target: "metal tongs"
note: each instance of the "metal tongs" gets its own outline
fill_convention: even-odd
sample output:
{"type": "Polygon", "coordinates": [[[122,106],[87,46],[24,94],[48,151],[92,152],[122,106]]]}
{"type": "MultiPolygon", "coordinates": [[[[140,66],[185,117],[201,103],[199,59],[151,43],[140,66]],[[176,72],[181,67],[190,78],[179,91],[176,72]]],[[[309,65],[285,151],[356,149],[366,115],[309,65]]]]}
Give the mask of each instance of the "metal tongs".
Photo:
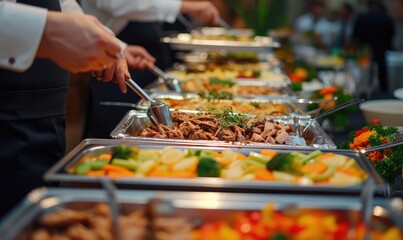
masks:
{"type": "Polygon", "coordinates": [[[126,84],[144,100],[146,100],[150,101],[150,105],[147,110],[146,112],[152,123],[153,124],[157,127],[160,123],[161,124],[165,125],[171,128],[173,128],[173,123],[170,111],[168,106],[165,104],[159,101],[157,101],[153,99],[139,86],[137,84],[133,79],[126,80],[126,84]]]}
{"type": "Polygon", "coordinates": [[[182,92],[182,90],[178,80],[173,78],[169,77],[167,73],[163,71],[159,68],[156,66],[152,67],[154,68],[150,68],[150,71],[157,76],[161,77],[164,81],[165,84],[168,89],[169,90],[174,91],[180,93],[182,92]]]}
{"type": "Polygon", "coordinates": [[[219,20],[218,24],[225,29],[231,34],[229,35],[236,36],[237,34],[237,33],[235,29],[233,28],[225,21],[220,17],[219,20]]]}

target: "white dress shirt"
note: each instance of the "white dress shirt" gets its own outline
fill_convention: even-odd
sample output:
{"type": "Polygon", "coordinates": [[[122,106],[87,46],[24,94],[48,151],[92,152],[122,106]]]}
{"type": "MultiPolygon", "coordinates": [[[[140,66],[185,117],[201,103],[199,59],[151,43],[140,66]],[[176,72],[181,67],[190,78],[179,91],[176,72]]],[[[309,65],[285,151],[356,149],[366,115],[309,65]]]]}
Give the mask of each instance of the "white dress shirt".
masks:
{"type": "Polygon", "coordinates": [[[141,21],[148,22],[155,21],[174,22],[178,15],[181,7],[181,0],[82,0],[81,2],[83,10],[88,14],[93,15],[99,19],[103,24],[109,28],[116,34],[117,34],[126,26],[129,21],[141,21]]]}
{"type": "MultiPolygon", "coordinates": [[[[25,71],[30,67],[35,57],[45,26],[47,14],[47,9],[16,3],[16,0],[0,0],[0,68],[16,71],[25,71]]],[[[82,13],[82,10],[75,0],[59,0],[63,12],[75,12],[82,13]]]]}

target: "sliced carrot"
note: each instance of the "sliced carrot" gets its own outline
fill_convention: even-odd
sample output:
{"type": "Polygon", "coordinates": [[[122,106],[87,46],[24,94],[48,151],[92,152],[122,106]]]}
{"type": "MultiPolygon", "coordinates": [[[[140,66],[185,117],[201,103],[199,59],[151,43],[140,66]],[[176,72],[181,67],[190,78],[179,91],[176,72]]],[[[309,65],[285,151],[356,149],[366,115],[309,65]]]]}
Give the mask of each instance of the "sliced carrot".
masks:
{"type": "Polygon", "coordinates": [[[115,171],[111,171],[107,173],[107,177],[108,176],[114,179],[116,178],[125,177],[132,177],[134,176],[132,172],[126,173],[128,172],[119,172],[115,171]]]}
{"type": "Polygon", "coordinates": [[[97,176],[95,177],[105,176],[105,172],[102,170],[92,170],[86,173],[87,176],[97,176]]]}
{"type": "Polygon", "coordinates": [[[224,166],[224,167],[229,165],[233,162],[229,160],[224,160],[226,159],[218,161],[217,161],[220,165],[224,166]]]}
{"type": "Polygon", "coordinates": [[[134,173],[126,168],[110,164],[106,164],[103,168],[104,172],[109,173],[109,172],[113,172],[126,173],[134,175],[132,174],[134,173]]]}
{"type": "Polygon", "coordinates": [[[189,172],[194,173],[196,172],[198,164],[199,164],[198,160],[196,163],[191,166],[188,170],[189,172]]]}
{"type": "Polygon", "coordinates": [[[276,151],[271,149],[263,149],[262,151],[261,149],[261,154],[269,158],[270,159],[271,159],[276,155],[276,151]]]}
{"type": "Polygon", "coordinates": [[[327,169],[327,165],[322,162],[314,162],[307,164],[302,167],[302,171],[305,173],[312,174],[318,174],[322,173],[327,169]]]}
{"type": "Polygon", "coordinates": [[[329,152],[331,153],[328,153],[322,154],[316,157],[316,159],[321,160],[327,159],[328,158],[336,156],[334,155],[336,154],[329,152]]]}
{"type": "Polygon", "coordinates": [[[248,157],[241,153],[237,152],[237,160],[247,160],[248,158],[248,157]]]}
{"type": "Polygon", "coordinates": [[[266,169],[262,168],[257,168],[259,169],[256,169],[254,173],[256,181],[257,180],[266,181],[270,181],[274,180],[274,178],[271,172],[266,169]]]}
{"type": "Polygon", "coordinates": [[[84,156],[79,160],[82,162],[92,159],[96,158],[95,157],[94,155],[90,154],[84,156]]]}
{"type": "Polygon", "coordinates": [[[191,172],[183,171],[174,171],[170,172],[160,171],[153,171],[147,176],[151,177],[168,178],[191,178],[195,177],[195,173],[191,172]]]}
{"type": "Polygon", "coordinates": [[[215,158],[219,157],[218,158],[222,157],[222,153],[214,151],[213,153],[213,157],[215,158]]]}
{"type": "Polygon", "coordinates": [[[111,154],[104,153],[106,154],[101,154],[96,158],[99,160],[103,159],[108,160],[109,160],[113,157],[112,156],[111,154]]]}
{"type": "Polygon", "coordinates": [[[336,171],[344,173],[351,176],[361,176],[362,174],[363,173],[359,170],[355,168],[343,168],[339,169],[336,171]]]}

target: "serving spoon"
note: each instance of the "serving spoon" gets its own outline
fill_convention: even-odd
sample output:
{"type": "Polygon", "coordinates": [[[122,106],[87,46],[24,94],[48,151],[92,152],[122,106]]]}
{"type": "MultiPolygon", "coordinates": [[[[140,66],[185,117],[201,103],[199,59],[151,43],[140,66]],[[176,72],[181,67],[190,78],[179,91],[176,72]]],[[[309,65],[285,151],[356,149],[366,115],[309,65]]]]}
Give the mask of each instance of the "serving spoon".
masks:
{"type": "Polygon", "coordinates": [[[165,125],[171,128],[173,128],[173,123],[170,111],[168,106],[165,104],[159,101],[157,101],[153,99],[139,86],[137,84],[133,79],[126,80],[126,84],[144,100],[148,100],[150,102],[150,106],[148,107],[146,112],[151,121],[153,125],[157,126],[161,124],[165,125]]]}
{"type": "Polygon", "coordinates": [[[163,71],[159,68],[156,66],[153,67],[149,69],[154,75],[161,77],[164,81],[165,84],[168,89],[169,90],[174,91],[180,93],[182,92],[182,90],[178,80],[173,78],[169,77],[167,73],[163,71]]]}

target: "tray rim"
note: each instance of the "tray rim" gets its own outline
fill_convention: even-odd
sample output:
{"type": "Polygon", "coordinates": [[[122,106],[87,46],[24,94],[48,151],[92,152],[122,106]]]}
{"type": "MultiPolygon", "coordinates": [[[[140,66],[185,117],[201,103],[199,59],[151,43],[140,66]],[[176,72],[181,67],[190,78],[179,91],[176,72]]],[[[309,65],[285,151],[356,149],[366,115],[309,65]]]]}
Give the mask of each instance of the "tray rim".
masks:
{"type": "MultiPolygon", "coordinates": [[[[131,187],[141,186],[150,187],[180,187],[194,189],[202,189],[214,191],[238,191],[242,192],[259,191],[280,191],[301,192],[306,191],[324,193],[322,192],[335,193],[360,193],[367,181],[355,185],[345,186],[318,185],[304,186],[277,182],[268,184],[267,182],[259,182],[237,181],[224,179],[206,178],[197,178],[191,179],[191,185],[179,179],[151,178],[136,178],[119,178],[114,180],[115,184],[122,185],[127,185],[131,187]]],[[[257,151],[262,148],[243,148],[208,146],[191,146],[183,144],[171,144],[157,143],[148,141],[142,142],[135,142],[128,140],[90,139],[85,139],[64,157],[48,170],[44,176],[44,180],[48,182],[81,183],[99,183],[99,177],[92,177],[70,174],[65,172],[66,167],[75,163],[81,158],[79,155],[83,155],[86,149],[99,146],[113,147],[122,144],[143,147],[153,147],[160,148],[170,146],[181,148],[190,148],[213,149],[219,150],[230,149],[246,152],[254,150],[257,151]]],[[[333,152],[346,155],[355,159],[358,165],[368,174],[368,178],[374,179],[377,191],[384,191],[386,184],[362,153],[358,151],[334,149],[323,149],[322,152],[333,152]]],[[[291,151],[312,152],[312,149],[284,149],[273,147],[269,149],[288,152],[291,151]]]]}

